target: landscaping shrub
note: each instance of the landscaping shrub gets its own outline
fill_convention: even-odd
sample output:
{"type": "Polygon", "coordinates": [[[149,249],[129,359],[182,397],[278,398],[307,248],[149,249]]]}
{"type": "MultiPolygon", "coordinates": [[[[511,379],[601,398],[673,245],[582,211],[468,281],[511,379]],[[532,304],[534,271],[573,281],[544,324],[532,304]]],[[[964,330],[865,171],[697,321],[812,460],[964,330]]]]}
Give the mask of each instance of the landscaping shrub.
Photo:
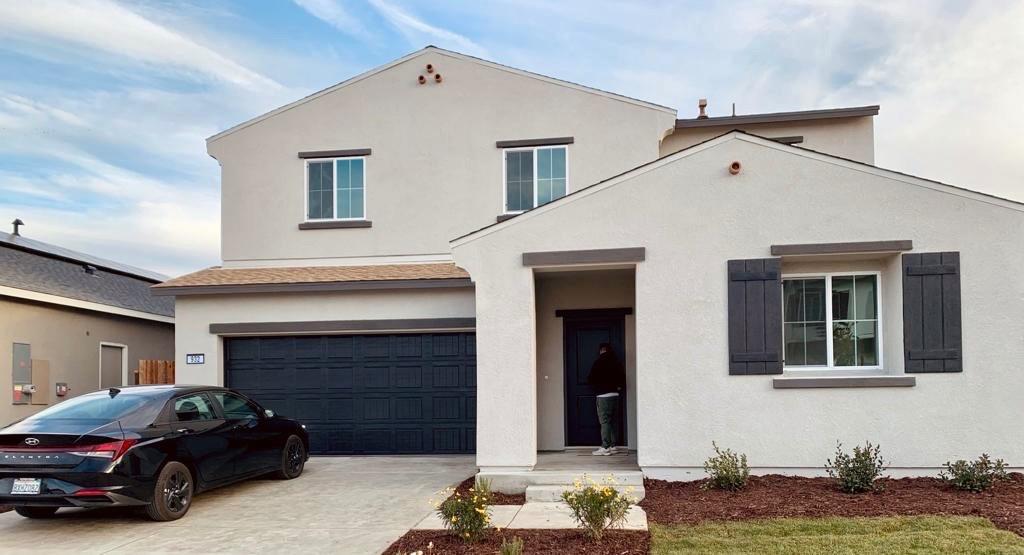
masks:
{"type": "Polygon", "coordinates": [[[518,536],[509,541],[508,539],[503,539],[499,549],[500,555],[522,555],[524,547],[524,541],[518,536]]]}
{"type": "Polygon", "coordinates": [[[747,464],[746,454],[737,454],[729,449],[720,450],[714,441],[712,444],[716,455],[706,460],[704,464],[704,468],[710,478],[701,486],[706,489],[710,488],[734,491],[741,489],[745,486],[749,477],[749,468],[747,464]]]}
{"type": "Polygon", "coordinates": [[[574,482],[574,490],[563,492],[562,499],[570,508],[577,523],[583,528],[586,535],[596,541],[600,540],[605,530],[620,526],[624,523],[630,506],[635,504],[635,500],[621,493],[615,488],[617,484],[612,476],[607,477],[603,483],[599,483],[585,476],[574,482]]]}
{"type": "Polygon", "coordinates": [[[940,472],[940,478],[958,489],[974,492],[984,491],[992,487],[996,481],[1008,479],[1006,463],[1001,459],[992,461],[987,454],[982,454],[976,461],[959,460],[945,463],[946,471],[940,472]]]}
{"type": "Polygon", "coordinates": [[[867,441],[863,447],[855,446],[851,455],[843,451],[841,443],[837,443],[835,458],[827,461],[826,469],[829,475],[836,480],[840,489],[847,493],[857,493],[882,490],[882,484],[877,481],[888,466],[880,454],[880,447],[867,441]]]}
{"type": "Polygon", "coordinates": [[[480,480],[464,497],[458,490],[449,498],[438,505],[437,511],[450,534],[457,536],[467,542],[475,542],[481,537],[491,521],[489,506],[491,494],[490,483],[485,480],[480,480]]]}

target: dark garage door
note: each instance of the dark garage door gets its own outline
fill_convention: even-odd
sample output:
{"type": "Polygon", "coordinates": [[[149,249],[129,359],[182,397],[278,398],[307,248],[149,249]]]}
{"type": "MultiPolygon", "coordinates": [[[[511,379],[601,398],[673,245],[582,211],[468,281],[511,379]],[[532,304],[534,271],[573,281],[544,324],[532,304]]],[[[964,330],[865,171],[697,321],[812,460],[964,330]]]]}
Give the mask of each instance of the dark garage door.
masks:
{"type": "Polygon", "coordinates": [[[475,337],[473,333],[414,334],[225,338],[227,385],[249,395],[277,413],[295,418],[306,425],[311,439],[311,454],[332,454],[472,453],[475,449],[475,337]]]}

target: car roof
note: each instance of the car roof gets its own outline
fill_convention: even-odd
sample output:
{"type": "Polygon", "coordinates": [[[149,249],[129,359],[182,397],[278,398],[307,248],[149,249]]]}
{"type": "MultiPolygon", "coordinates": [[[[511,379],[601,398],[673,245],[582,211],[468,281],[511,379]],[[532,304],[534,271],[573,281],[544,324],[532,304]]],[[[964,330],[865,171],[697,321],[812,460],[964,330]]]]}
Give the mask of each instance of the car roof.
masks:
{"type": "Polygon", "coordinates": [[[184,384],[161,384],[157,385],[134,385],[111,388],[90,392],[89,395],[101,394],[114,389],[134,395],[146,395],[155,397],[170,396],[182,393],[205,391],[228,391],[228,389],[223,387],[210,385],[184,384]]]}

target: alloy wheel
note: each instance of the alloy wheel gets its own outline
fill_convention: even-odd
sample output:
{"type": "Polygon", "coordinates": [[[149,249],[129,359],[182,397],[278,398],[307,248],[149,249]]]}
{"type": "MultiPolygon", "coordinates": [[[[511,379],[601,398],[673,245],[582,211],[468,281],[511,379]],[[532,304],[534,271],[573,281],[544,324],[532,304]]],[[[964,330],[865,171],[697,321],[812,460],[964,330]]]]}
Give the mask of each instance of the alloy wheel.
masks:
{"type": "Polygon", "coordinates": [[[167,509],[175,513],[183,511],[188,505],[190,501],[192,487],[188,475],[182,471],[175,471],[168,479],[164,491],[164,498],[167,509]]]}
{"type": "Polygon", "coordinates": [[[301,441],[293,441],[289,443],[287,453],[287,469],[289,473],[293,475],[298,473],[301,469],[303,464],[303,455],[301,441]]]}

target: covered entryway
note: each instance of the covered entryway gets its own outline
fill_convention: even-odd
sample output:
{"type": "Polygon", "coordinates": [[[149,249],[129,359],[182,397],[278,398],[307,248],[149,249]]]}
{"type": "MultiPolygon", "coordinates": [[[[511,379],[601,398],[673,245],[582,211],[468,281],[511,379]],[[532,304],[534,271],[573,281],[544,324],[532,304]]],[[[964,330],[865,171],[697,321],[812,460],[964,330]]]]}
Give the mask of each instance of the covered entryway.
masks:
{"type": "Polygon", "coordinates": [[[476,378],[476,349],[474,333],[411,333],[407,334],[237,337],[225,338],[225,384],[247,394],[275,412],[294,418],[305,424],[311,437],[311,454],[380,454],[469,453],[475,452],[476,378]]]}
{"type": "MultiPolygon", "coordinates": [[[[601,432],[596,407],[596,394],[593,387],[588,382],[590,371],[599,354],[599,347],[603,344],[609,344],[614,354],[625,367],[625,316],[633,313],[631,308],[617,309],[596,309],[558,310],[555,315],[563,319],[565,391],[566,446],[601,446],[601,432]]],[[[616,435],[622,445],[627,445],[624,395],[617,397],[619,404],[617,412],[616,435]]]]}

